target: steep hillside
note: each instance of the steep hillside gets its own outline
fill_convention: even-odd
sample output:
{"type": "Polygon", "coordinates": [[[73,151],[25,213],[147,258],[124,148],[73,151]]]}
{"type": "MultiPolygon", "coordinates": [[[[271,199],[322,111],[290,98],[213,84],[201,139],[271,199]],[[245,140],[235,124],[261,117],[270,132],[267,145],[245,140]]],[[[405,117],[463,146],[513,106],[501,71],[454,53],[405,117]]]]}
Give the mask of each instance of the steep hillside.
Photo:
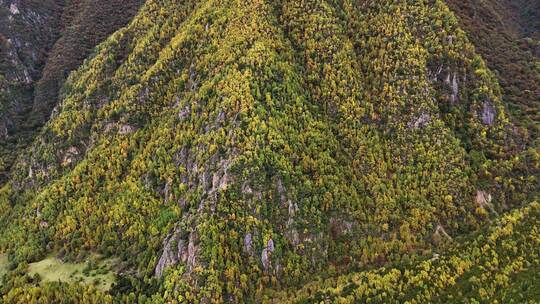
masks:
{"type": "MultiPolygon", "coordinates": [[[[504,224],[526,218],[515,239],[522,264],[505,275],[531,271],[538,268],[536,239],[538,204],[540,158],[535,145],[522,145],[526,141],[507,112],[497,79],[477,52],[443,0],[367,0],[363,1],[287,0],[210,0],[198,1],[148,0],[130,23],[105,40],[63,86],[61,100],[44,128],[12,168],[10,179],[0,191],[0,252],[7,253],[13,270],[4,278],[3,300],[16,302],[18,298],[88,300],[168,303],[255,302],[284,295],[310,299],[300,287],[319,276],[384,275],[385,270],[362,272],[374,268],[398,264],[422,275],[419,282],[433,283],[421,272],[425,258],[454,249],[468,253],[462,262],[470,267],[488,265],[476,252],[484,243],[481,237],[455,249],[454,243],[489,225],[501,214],[521,208],[499,221],[504,224]],[[108,292],[74,283],[38,284],[39,280],[25,275],[27,263],[37,261],[52,253],[65,261],[81,261],[94,254],[119,258],[118,281],[108,292]]],[[[441,269],[441,279],[456,253],[450,251],[433,267],[441,269]]],[[[322,291],[323,300],[350,294],[322,291]]],[[[465,285],[462,293],[451,297],[470,297],[465,285]]],[[[510,255],[511,248],[501,244],[503,254],[510,255]]],[[[389,292],[389,300],[403,299],[389,292]]],[[[496,224],[489,233],[500,233],[496,224]]]]}
{"type": "Polygon", "coordinates": [[[540,297],[540,292],[536,283],[540,278],[540,249],[539,228],[540,204],[534,203],[529,206],[514,211],[504,216],[487,229],[483,230],[473,238],[453,248],[443,255],[435,254],[429,259],[407,266],[400,265],[349,274],[335,278],[320,278],[303,287],[288,293],[268,294],[267,298],[273,303],[291,302],[296,303],[468,303],[482,302],[517,303],[535,303],[540,297]]]}
{"type": "Polygon", "coordinates": [[[459,17],[460,23],[470,36],[478,51],[486,60],[490,68],[495,71],[504,91],[503,96],[515,118],[514,122],[526,129],[529,133],[524,133],[529,141],[536,141],[537,146],[540,133],[540,118],[538,110],[540,106],[540,2],[523,0],[515,1],[506,0],[470,1],[448,0],[449,5],[459,17]]]}
{"type": "Polygon", "coordinates": [[[4,184],[12,164],[17,156],[32,140],[39,128],[47,121],[52,110],[56,104],[59,92],[69,72],[77,68],[92,51],[94,47],[116,30],[124,25],[133,17],[144,0],[114,1],[59,0],[38,1],[29,0],[6,0],[0,2],[0,84],[0,184],[4,184]]]}
{"type": "Polygon", "coordinates": [[[57,37],[60,25],[60,17],[62,9],[59,1],[0,1],[0,184],[4,183],[9,169],[16,156],[15,149],[22,141],[27,142],[20,137],[26,137],[24,133],[14,135],[14,131],[19,129],[25,117],[31,111],[31,101],[33,97],[33,85],[41,76],[41,70],[46,60],[48,51],[57,37]]]}
{"type": "Polygon", "coordinates": [[[52,110],[56,104],[59,93],[63,83],[71,71],[80,66],[85,58],[89,56],[96,45],[102,41],[115,31],[128,23],[136,13],[144,1],[138,0],[121,1],[101,0],[96,1],[82,0],[67,0],[62,16],[63,26],[62,33],[49,53],[47,62],[43,70],[43,76],[36,85],[33,106],[33,114],[38,123],[42,124],[47,121],[52,110]]]}

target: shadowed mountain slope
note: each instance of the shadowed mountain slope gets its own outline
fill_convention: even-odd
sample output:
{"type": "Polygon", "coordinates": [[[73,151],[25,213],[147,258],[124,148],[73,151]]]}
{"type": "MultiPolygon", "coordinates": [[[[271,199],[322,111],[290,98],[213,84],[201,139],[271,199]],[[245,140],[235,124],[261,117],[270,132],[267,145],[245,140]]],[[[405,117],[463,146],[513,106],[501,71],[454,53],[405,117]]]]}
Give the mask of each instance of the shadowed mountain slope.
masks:
{"type": "Polygon", "coordinates": [[[530,143],[536,140],[536,145],[538,145],[540,117],[539,118],[540,96],[540,1],[517,1],[499,0],[479,1],[475,0],[467,1],[458,1],[448,0],[449,4],[459,18],[461,27],[467,31],[478,51],[486,60],[489,67],[495,71],[503,89],[503,98],[508,103],[510,110],[514,116],[514,123],[522,127],[527,131],[523,133],[530,143]]]}
{"type": "Polygon", "coordinates": [[[94,47],[119,28],[123,26],[135,15],[143,0],[115,1],[57,0],[38,1],[32,0],[5,0],[0,2],[0,176],[0,184],[3,184],[9,175],[9,171],[16,157],[32,140],[39,129],[48,119],[57,102],[60,90],[69,72],[79,67],[85,58],[90,55],[94,47]]]}

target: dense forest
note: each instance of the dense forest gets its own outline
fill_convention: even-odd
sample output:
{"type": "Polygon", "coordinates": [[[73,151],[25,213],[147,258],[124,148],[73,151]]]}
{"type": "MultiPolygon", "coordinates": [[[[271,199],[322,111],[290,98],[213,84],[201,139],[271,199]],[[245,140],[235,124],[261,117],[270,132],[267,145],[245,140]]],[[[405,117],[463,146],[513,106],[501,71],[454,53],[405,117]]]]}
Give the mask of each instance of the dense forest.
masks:
{"type": "Polygon", "coordinates": [[[0,0],[0,271],[0,303],[538,303],[540,299],[540,166],[539,115],[540,110],[539,7],[534,1],[481,0],[246,0],[48,1],[0,0]]]}

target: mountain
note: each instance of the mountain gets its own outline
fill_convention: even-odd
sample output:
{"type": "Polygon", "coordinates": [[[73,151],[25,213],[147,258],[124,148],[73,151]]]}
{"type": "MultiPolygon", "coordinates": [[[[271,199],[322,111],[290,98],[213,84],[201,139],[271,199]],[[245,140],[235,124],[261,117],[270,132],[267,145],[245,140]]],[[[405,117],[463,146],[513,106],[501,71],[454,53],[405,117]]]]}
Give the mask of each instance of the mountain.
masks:
{"type": "MultiPolygon", "coordinates": [[[[288,1],[244,0],[147,0],[132,19],[123,7],[136,8],[138,3],[102,2],[129,22],[124,27],[95,3],[85,2],[89,11],[63,8],[66,27],[48,55],[41,79],[34,85],[32,113],[51,113],[42,128],[34,128],[31,142],[18,150],[0,192],[0,249],[8,263],[0,290],[5,303],[40,302],[126,302],[130,303],[357,302],[478,302],[538,300],[538,197],[540,169],[535,93],[516,94],[494,70],[505,69],[511,61],[483,61],[495,52],[481,39],[485,25],[489,35],[527,35],[532,46],[538,41],[533,7],[499,17],[503,20],[520,20],[497,29],[474,17],[475,12],[493,12],[501,2],[492,1],[491,11],[438,0],[288,1]],[[35,266],[49,256],[74,266],[86,262],[85,269],[64,275],[35,266]],[[111,287],[96,279],[89,285],[92,276],[111,272],[117,277],[111,287]],[[104,18],[116,25],[100,28],[104,18]],[[63,73],[73,70],[64,82],[63,73]]],[[[533,75],[534,70],[521,69],[537,56],[527,48],[515,53],[523,57],[513,75],[533,75]]],[[[534,91],[534,80],[518,82],[534,91]]]]}
{"type": "Polygon", "coordinates": [[[0,146],[0,180],[2,184],[7,178],[7,173],[17,154],[12,153],[13,147],[17,146],[22,136],[12,136],[13,130],[22,124],[23,115],[31,110],[32,89],[34,81],[40,77],[40,70],[46,59],[48,49],[53,44],[59,25],[58,15],[61,9],[58,4],[50,1],[44,2],[34,2],[28,1],[23,8],[20,2],[11,2],[1,1],[0,6],[0,97],[0,136],[2,140],[0,146]]]}
{"type": "Polygon", "coordinates": [[[540,52],[539,36],[540,30],[540,3],[536,1],[518,1],[498,0],[480,1],[475,0],[471,1],[448,1],[450,6],[456,13],[460,19],[460,23],[474,41],[478,51],[487,61],[488,65],[496,74],[504,91],[503,96],[515,118],[514,123],[520,125],[528,131],[524,134],[531,140],[539,139],[538,110],[540,103],[540,69],[538,63],[540,52]]]}
{"type": "Polygon", "coordinates": [[[91,52],[95,46],[116,30],[126,24],[134,15],[143,0],[114,1],[50,0],[45,1],[25,0],[5,0],[0,2],[0,55],[0,130],[0,183],[4,183],[16,156],[32,141],[36,132],[48,119],[57,101],[60,90],[69,72],[76,69],[91,52]]]}
{"type": "Polygon", "coordinates": [[[307,302],[313,303],[328,302],[360,303],[375,302],[444,303],[486,301],[498,301],[506,303],[527,303],[539,298],[540,294],[535,283],[539,278],[538,265],[524,267],[525,261],[538,258],[538,251],[531,247],[538,246],[537,235],[537,224],[539,205],[534,203],[529,206],[514,211],[497,220],[496,224],[482,231],[471,239],[450,250],[443,256],[435,255],[431,258],[404,267],[396,265],[363,272],[354,272],[346,275],[324,280],[320,278],[301,288],[288,293],[281,292],[271,295],[280,301],[307,302]]]}

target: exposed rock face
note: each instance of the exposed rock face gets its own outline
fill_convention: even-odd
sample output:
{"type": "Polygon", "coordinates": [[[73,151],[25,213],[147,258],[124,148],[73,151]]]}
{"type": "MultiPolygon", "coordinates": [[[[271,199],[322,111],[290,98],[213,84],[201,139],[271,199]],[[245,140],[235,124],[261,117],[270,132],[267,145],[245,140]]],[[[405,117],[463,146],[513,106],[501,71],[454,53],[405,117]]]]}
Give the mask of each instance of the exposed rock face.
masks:
{"type": "Polygon", "coordinates": [[[49,227],[49,223],[46,221],[40,221],[40,224],[39,225],[41,229],[45,229],[49,227]]]}
{"type": "Polygon", "coordinates": [[[74,162],[77,157],[79,156],[80,152],[76,147],[72,146],[66,151],[62,160],[62,166],[67,166],[74,162]]]}
{"type": "Polygon", "coordinates": [[[300,235],[296,228],[292,227],[291,226],[285,234],[285,237],[291,242],[293,246],[297,247],[301,242],[300,235]]]}
{"type": "MultiPolygon", "coordinates": [[[[454,105],[458,103],[459,101],[459,86],[458,73],[448,68],[448,71],[444,80],[444,82],[445,88],[448,93],[447,98],[450,103],[450,104],[454,105]]],[[[437,74],[437,75],[440,74],[440,70],[437,74]]]]}
{"type": "Polygon", "coordinates": [[[136,131],[136,128],[132,126],[128,125],[122,125],[119,130],[119,134],[127,134],[132,133],[136,131]]]}
{"type": "Polygon", "coordinates": [[[245,181],[242,185],[242,192],[245,194],[249,194],[247,195],[253,194],[253,190],[250,185],[248,181],[245,181]]]}
{"type": "Polygon", "coordinates": [[[127,124],[108,123],[105,127],[105,132],[109,132],[115,130],[116,130],[117,133],[123,135],[133,133],[138,130],[137,129],[137,128],[131,125],[127,124]]]}
{"type": "Polygon", "coordinates": [[[268,271],[271,265],[270,258],[272,252],[274,252],[274,243],[272,239],[269,239],[266,246],[263,250],[261,254],[261,260],[263,267],[265,271],[268,271]]]}
{"type": "Polygon", "coordinates": [[[280,200],[283,206],[284,205],[285,205],[287,201],[286,192],[286,191],[283,185],[283,181],[282,181],[281,177],[278,177],[276,182],[277,190],[279,194],[280,200]]]}
{"type": "Polygon", "coordinates": [[[478,190],[476,196],[476,204],[480,205],[478,206],[483,206],[487,204],[491,203],[492,199],[492,195],[484,191],[482,191],[478,190]]]}
{"type": "Polygon", "coordinates": [[[10,10],[11,14],[15,15],[20,13],[20,12],[16,3],[12,3],[10,6],[10,10]]]}
{"type": "Polygon", "coordinates": [[[169,239],[164,240],[163,248],[163,252],[155,268],[155,275],[159,277],[162,276],[165,269],[170,266],[178,263],[178,252],[181,248],[175,248],[173,245],[175,242],[179,245],[177,246],[180,247],[180,242],[176,235],[172,235],[169,239]]]}
{"type": "Polygon", "coordinates": [[[475,202],[477,206],[485,209],[493,214],[498,215],[498,213],[495,208],[492,202],[493,198],[491,194],[484,191],[478,190],[475,198],[475,202]]]}
{"type": "Polygon", "coordinates": [[[354,223],[345,219],[341,217],[332,217],[330,220],[330,227],[333,238],[346,235],[351,233],[355,225],[354,223]]]}
{"type": "Polygon", "coordinates": [[[452,104],[456,104],[459,100],[459,87],[457,73],[454,73],[452,78],[452,82],[451,87],[452,93],[450,97],[450,100],[452,104]]]}
{"type": "Polygon", "coordinates": [[[449,235],[441,224],[437,224],[435,231],[433,235],[433,240],[437,243],[441,242],[445,239],[448,241],[452,241],[452,237],[449,235]]]}
{"type": "Polygon", "coordinates": [[[187,263],[188,269],[189,272],[193,269],[197,262],[197,258],[199,251],[199,247],[195,242],[195,238],[191,235],[190,234],[187,253],[186,252],[182,252],[181,257],[181,261],[185,263],[187,263]]]}
{"type": "Polygon", "coordinates": [[[494,124],[496,115],[496,110],[492,103],[490,101],[486,100],[483,104],[483,108],[481,114],[482,121],[485,125],[489,125],[490,126],[494,124]]]}
{"type": "Polygon", "coordinates": [[[177,227],[174,232],[169,235],[170,236],[163,241],[163,252],[155,268],[154,272],[156,276],[161,277],[166,269],[181,263],[187,266],[187,272],[191,271],[197,264],[197,258],[199,251],[199,245],[197,244],[198,238],[196,233],[188,233],[177,227]]]}
{"type": "Polygon", "coordinates": [[[247,233],[244,238],[244,250],[248,255],[253,256],[254,254],[253,244],[252,235],[251,233],[247,233]]]}
{"type": "Polygon", "coordinates": [[[11,122],[8,117],[7,118],[6,116],[4,120],[0,120],[0,138],[6,139],[9,135],[8,129],[10,128],[11,124],[11,122]]]}
{"type": "Polygon", "coordinates": [[[408,123],[408,127],[414,129],[418,129],[423,128],[427,126],[431,120],[431,116],[430,115],[426,113],[422,113],[419,117],[412,121],[408,123]]]}

